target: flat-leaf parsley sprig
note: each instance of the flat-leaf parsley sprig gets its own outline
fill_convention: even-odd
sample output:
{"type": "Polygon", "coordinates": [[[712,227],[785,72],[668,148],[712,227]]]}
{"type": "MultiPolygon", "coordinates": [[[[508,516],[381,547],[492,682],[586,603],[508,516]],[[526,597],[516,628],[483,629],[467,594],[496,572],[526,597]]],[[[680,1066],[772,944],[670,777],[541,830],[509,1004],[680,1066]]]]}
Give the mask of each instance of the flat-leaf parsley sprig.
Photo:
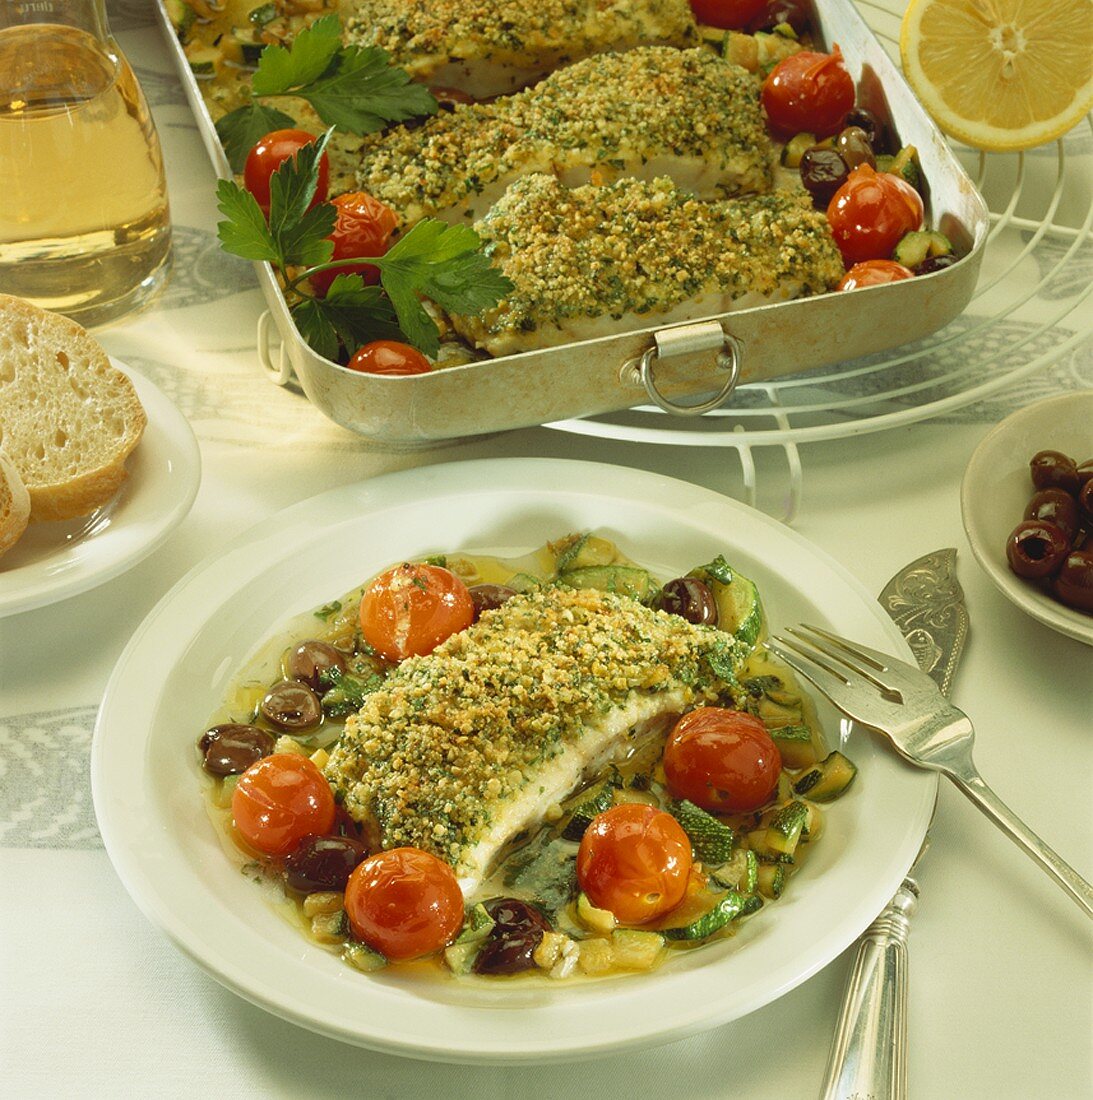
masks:
{"type": "Polygon", "coordinates": [[[384,256],[346,258],[331,263],[336,208],[328,202],[311,205],[317,190],[319,162],[332,133],[332,128],[282,163],[270,178],[270,208],[268,222],[253,195],[230,179],[218,181],[218,206],[225,219],[217,227],[223,249],[244,259],[270,262],[280,277],[296,324],[309,346],[328,359],[337,360],[342,346],[350,356],[360,345],[379,339],[403,339],[431,357],[437,355],[440,331],[421,303],[424,296],[451,313],[476,314],[495,305],[512,290],[511,282],[491,265],[473,228],[424,219],[398,238],[384,256]],[[324,297],[313,295],[304,286],[311,274],[364,263],[380,269],[380,286],[367,286],[357,273],[338,274],[324,297]]]}
{"type": "Polygon", "coordinates": [[[297,126],[295,119],[279,109],[253,100],[260,98],[294,97],[307,101],[325,123],[347,132],[364,135],[384,128],[388,124],[436,113],[438,103],[425,86],[413,82],[404,70],[390,63],[390,54],[378,47],[343,46],[339,16],[330,14],[319,19],[298,34],[288,48],[274,45],[264,48],[251,81],[252,102],[223,116],[215,126],[234,172],[241,172],[249,150],[267,133],[297,126]]]}

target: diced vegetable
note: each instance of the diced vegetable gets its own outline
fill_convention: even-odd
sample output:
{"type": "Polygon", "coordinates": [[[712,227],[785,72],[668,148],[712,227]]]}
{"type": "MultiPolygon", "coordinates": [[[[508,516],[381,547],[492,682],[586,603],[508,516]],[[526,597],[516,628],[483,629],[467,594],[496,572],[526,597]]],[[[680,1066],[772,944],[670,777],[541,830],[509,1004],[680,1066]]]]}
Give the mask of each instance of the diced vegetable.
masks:
{"type": "Polygon", "coordinates": [[[550,548],[556,555],[555,571],[559,574],[572,570],[596,566],[610,565],[616,562],[619,556],[616,546],[608,540],[585,533],[580,535],[569,537],[550,544],[550,548]]]}
{"type": "Polygon", "coordinates": [[[937,231],[921,230],[906,234],[897,245],[893,253],[893,259],[908,268],[916,268],[928,258],[951,254],[953,248],[947,237],[937,231]]]}
{"type": "Polygon", "coordinates": [[[782,165],[788,168],[798,168],[805,151],[815,145],[816,139],[814,134],[803,132],[797,134],[788,141],[782,150],[781,159],[782,165]]]}
{"type": "Polygon", "coordinates": [[[784,767],[795,769],[806,767],[816,762],[817,756],[814,745],[812,730],[805,724],[792,724],[769,729],[771,737],[778,748],[784,767]]]}
{"type": "Polygon", "coordinates": [[[615,929],[611,937],[612,958],[615,968],[631,970],[649,970],[654,966],[661,954],[664,946],[664,939],[659,933],[632,929],[615,929]]]}
{"type": "Polygon", "coordinates": [[[839,797],[849,788],[857,773],[857,767],[846,757],[835,749],[817,766],[811,768],[798,778],[794,786],[795,792],[800,795],[805,795],[814,802],[829,802],[839,797]]]}
{"type": "Polygon", "coordinates": [[[255,26],[261,28],[278,17],[278,10],[275,3],[265,3],[251,10],[248,16],[248,20],[255,26]]]}
{"type": "Polygon", "coordinates": [[[515,574],[505,582],[507,586],[514,589],[519,593],[525,593],[534,589],[543,587],[544,582],[541,578],[525,572],[520,572],[515,574]]]}
{"type": "Polygon", "coordinates": [[[474,943],[478,944],[485,940],[494,926],[495,922],[483,904],[478,903],[466,913],[462,929],[454,942],[458,944],[474,943]]]}
{"type": "Polygon", "coordinates": [[[754,893],[756,889],[759,863],[755,852],[749,849],[740,848],[730,859],[711,873],[711,879],[717,884],[745,895],[754,893]]]}
{"type": "Polygon", "coordinates": [[[559,582],[577,589],[594,589],[631,597],[642,602],[648,602],[657,591],[657,586],[647,571],[637,567],[621,565],[586,566],[559,573],[559,582]]]}
{"type": "Polygon", "coordinates": [[[367,972],[381,969],[387,965],[387,961],[383,955],[373,950],[363,943],[353,942],[346,945],[341,955],[344,959],[359,970],[367,972]]]}
{"type": "Polygon", "coordinates": [[[714,906],[701,916],[687,925],[663,929],[662,933],[668,940],[683,940],[692,941],[706,938],[723,928],[731,921],[742,914],[747,900],[741,893],[730,890],[716,902],[714,906]]]}
{"type": "Polygon", "coordinates": [[[684,799],[673,804],[671,811],[690,839],[695,859],[705,864],[721,864],[730,858],[734,840],[734,832],[730,826],[688,800],[684,799]]]}
{"type": "Polygon", "coordinates": [[[764,618],[757,590],[753,582],[732,568],[720,555],[708,565],[694,568],[689,575],[704,581],[710,588],[718,604],[718,625],[720,629],[730,632],[739,640],[749,646],[753,646],[759,639],[764,629],[764,618]]]}
{"type": "Polygon", "coordinates": [[[598,908],[591,903],[583,892],[578,895],[577,908],[577,918],[584,927],[593,932],[610,933],[615,929],[617,922],[615,916],[610,910],[598,908]]]}
{"type": "Polygon", "coordinates": [[[615,791],[622,788],[622,779],[617,769],[612,768],[607,777],[591,790],[586,795],[573,811],[570,820],[563,829],[562,836],[568,840],[580,840],[591,821],[596,815],[605,811],[613,805],[615,791]]]}
{"type": "Polygon", "coordinates": [[[793,856],[800,840],[802,830],[808,819],[808,811],[803,802],[792,801],[778,810],[767,829],[766,836],[766,847],[772,854],[793,856]]]}
{"type": "Polygon", "coordinates": [[[767,898],[777,899],[782,894],[786,879],[785,865],[780,863],[763,863],[758,865],[757,872],[757,887],[758,893],[767,898]]]}
{"type": "Polygon", "coordinates": [[[189,33],[197,17],[196,11],[188,4],[180,0],[166,0],[166,10],[180,40],[184,45],[188,40],[189,33]]]}

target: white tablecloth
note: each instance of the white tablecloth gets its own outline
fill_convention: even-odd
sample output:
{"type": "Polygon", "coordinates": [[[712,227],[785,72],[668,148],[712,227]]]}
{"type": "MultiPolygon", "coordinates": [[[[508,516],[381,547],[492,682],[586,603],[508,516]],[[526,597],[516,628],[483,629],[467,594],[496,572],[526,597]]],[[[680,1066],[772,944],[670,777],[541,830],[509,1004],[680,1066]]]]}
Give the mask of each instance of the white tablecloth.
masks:
{"type": "MultiPolygon", "coordinates": [[[[88,758],[95,711],[113,662],[140,621],[181,574],[260,518],[313,493],[407,466],[486,456],[573,456],[651,469],[739,496],[740,478],[734,459],[721,451],[606,442],[537,429],[411,455],[373,450],[322,417],[303,398],[272,386],[259,374],[254,351],[255,320],[263,307],[249,266],[220,254],[215,242],[214,177],[156,27],[143,0],[121,0],[111,8],[113,23],[151,101],[167,159],[175,236],[175,270],[169,287],[151,310],[99,334],[110,352],[154,380],[189,418],[201,442],[203,481],[193,511],[167,543],[128,573],[80,597],[0,621],[0,1091],[6,1096],[230,1096],[507,1097],[810,1097],[818,1089],[848,966],[849,952],[785,997],[744,1019],[669,1046],[595,1062],[528,1069],[443,1066],[376,1054],[307,1033],[241,1001],[181,955],[139,912],[117,880],[99,839],[90,800],[88,758]]],[[[1093,386],[1093,349],[1087,341],[1036,379],[939,421],[804,448],[804,502],[795,526],[877,591],[907,561],[940,546],[956,546],[973,634],[955,685],[955,701],[975,718],[980,769],[1005,800],[1082,872],[1092,875],[1093,651],[1026,618],[991,586],[972,558],[959,519],[958,485],[967,458],[994,421],[1035,394],[1093,386]]],[[[911,930],[910,1086],[915,1097],[1085,1098],[1093,1094],[1093,966],[1087,922],[1068,899],[955,791],[943,785],[931,851],[918,871],[923,895],[911,930]]],[[[786,475],[780,451],[758,451],[761,496],[774,510],[786,475]]],[[[1085,252],[1073,294],[1091,277],[1091,257],[1085,252]]]]}

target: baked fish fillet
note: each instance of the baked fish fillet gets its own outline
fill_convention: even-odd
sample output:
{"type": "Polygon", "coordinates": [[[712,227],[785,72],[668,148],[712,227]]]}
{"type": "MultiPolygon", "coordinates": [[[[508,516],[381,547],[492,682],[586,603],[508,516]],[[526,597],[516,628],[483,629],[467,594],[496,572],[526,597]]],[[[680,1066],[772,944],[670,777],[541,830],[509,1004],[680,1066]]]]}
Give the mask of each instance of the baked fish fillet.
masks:
{"type": "Polygon", "coordinates": [[[512,294],[483,315],[451,317],[453,326],[467,341],[498,356],[706,316],[832,289],[845,271],[824,214],[813,209],[805,193],[780,192],[731,200],[699,202],[664,178],[649,182],[622,180],[608,186],[567,189],[551,176],[537,175],[518,180],[476,228],[495,264],[515,284],[512,294]]]}
{"type": "Polygon", "coordinates": [[[669,176],[700,197],[770,190],[773,154],[761,113],[757,78],[707,51],[650,47],[592,57],[563,69],[529,89],[488,104],[469,104],[432,118],[416,129],[398,128],[365,142],[357,176],[359,187],[394,208],[407,225],[429,215],[460,222],[482,216],[516,178],[539,172],[551,172],[569,186],[615,178],[669,176]]]}
{"type": "Polygon", "coordinates": [[[470,895],[486,875],[498,854],[518,832],[541,821],[548,808],[560,802],[586,779],[684,711],[729,691],[734,667],[746,655],[730,635],[643,606],[631,598],[598,591],[553,587],[513,598],[425,656],[406,660],[349,720],[325,770],[350,816],[380,832],[383,848],[412,845],[436,854],[453,865],[465,895],[470,895]]]}
{"type": "Polygon", "coordinates": [[[457,89],[477,99],[514,92],[563,65],[599,52],[625,51],[636,46],[658,44],[681,47],[697,44],[696,26],[688,0],[341,0],[340,7],[349,44],[382,46],[415,80],[434,86],[457,89]]]}

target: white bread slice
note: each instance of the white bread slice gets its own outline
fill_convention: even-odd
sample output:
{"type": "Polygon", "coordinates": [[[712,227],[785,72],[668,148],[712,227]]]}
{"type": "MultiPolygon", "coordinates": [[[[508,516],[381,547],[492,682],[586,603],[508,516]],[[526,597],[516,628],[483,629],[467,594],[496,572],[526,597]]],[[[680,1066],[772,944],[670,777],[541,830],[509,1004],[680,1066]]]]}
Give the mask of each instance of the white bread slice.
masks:
{"type": "Polygon", "coordinates": [[[147,419],[130,379],[111,365],[105,351],[80,325],[58,314],[49,313],[20,299],[0,294],[0,445],[17,469],[30,496],[31,521],[68,519],[88,514],[111,499],[126,477],[124,462],[140,439],[147,419]]]}
{"type": "Polygon", "coordinates": [[[0,450],[0,556],[16,543],[28,526],[31,508],[29,494],[16,468],[4,453],[0,450]]]}

